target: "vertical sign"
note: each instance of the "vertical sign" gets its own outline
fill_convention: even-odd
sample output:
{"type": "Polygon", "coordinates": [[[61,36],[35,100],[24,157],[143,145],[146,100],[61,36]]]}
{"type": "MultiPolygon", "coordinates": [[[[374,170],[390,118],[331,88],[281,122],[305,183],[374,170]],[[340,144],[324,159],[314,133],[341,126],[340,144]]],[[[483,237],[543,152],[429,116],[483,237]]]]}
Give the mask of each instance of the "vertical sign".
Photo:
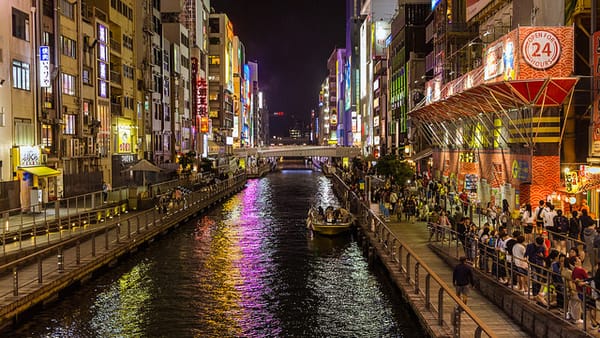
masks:
{"type": "Polygon", "coordinates": [[[49,46],[39,46],[39,54],[40,76],[40,87],[45,88],[51,87],[50,72],[50,63],[49,46]]]}
{"type": "Polygon", "coordinates": [[[592,86],[593,100],[593,140],[592,153],[596,156],[600,155],[600,82],[600,31],[598,31],[593,33],[593,68],[592,72],[593,80],[592,86]]]}

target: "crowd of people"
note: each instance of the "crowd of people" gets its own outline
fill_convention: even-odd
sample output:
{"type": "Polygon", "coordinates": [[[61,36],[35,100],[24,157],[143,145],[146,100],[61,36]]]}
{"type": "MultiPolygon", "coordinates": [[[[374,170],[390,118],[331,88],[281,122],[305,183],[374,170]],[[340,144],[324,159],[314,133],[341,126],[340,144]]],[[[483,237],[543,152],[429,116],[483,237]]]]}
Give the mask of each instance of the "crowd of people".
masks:
{"type": "MultiPolygon", "coordinates": [[[[383,179],[372,185],[368,194],[364,185],[365,176],[375,174],[370,171],[342,170],[343,180],[365,201],[370,197],[370,202],[378,205],[380,214],[385,221],[399,221],[414,222],[418,220],[427,221],[430,226],[430,241],[457,241],[462,248],[464,263],[489,274],[499,282],[548,308],[565,309],[564,317],[576,324],[582,324],[584,310],[587,315],[589,326],[594,330],[600,329],[600,318],[596,319],[596,309],[600,309],[600,259],[599,255],[600,241],[600,230],[584,201],[578,208],[571,207],[569,212],[564,212],[548,201],[540,200],[537,205],[523,204],[518,211],[511,210],[508,201],[503,199],[499,206],[493,201],[484,206],[475,205],[473,195],[466,191],[459,191],[452,181],[440,181],[417,176],[411,185],[399,187],[383,179]],[[476,215],[479,225],[473,222],[472,215],[476,215]]],[[[466,279],[459,274],[454,283],[461,292],[461,298],[466,301],[466,279]]]]}

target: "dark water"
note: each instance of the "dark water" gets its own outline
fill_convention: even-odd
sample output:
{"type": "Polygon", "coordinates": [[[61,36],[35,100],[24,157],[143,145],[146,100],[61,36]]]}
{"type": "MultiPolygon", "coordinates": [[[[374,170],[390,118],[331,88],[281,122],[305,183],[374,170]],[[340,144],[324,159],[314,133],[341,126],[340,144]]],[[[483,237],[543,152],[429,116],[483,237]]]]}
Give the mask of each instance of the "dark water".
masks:
{"type": "Polygon", "coordinates": [[[423,337],[424,333],[385,277],[376,269],[371,271],[351,235],[332,238],[313,236],[305,229],[305,216],[310,205],[322,201],[322,206],[337,205],[328,179],[310,171],[284,171],[259,180],[249,180],[245,190],[226,201],[224,205],[195,221],[181,227],[87,284],[72,291],[69,296],[39,313],[11,333],[11,337],[322,337],[423,337]]]}

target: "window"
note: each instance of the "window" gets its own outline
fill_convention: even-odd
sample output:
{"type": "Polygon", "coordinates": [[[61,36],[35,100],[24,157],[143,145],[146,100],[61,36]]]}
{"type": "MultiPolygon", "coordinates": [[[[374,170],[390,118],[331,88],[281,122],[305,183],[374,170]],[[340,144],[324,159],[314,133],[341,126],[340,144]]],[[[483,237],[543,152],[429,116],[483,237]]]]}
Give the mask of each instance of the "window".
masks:
{"type": "Polygon", "coordinates": [[[76,58],[76,50],[77,52],[76,45],[76,41],[73,40],[67,37],[61,35],[60,40],[61,44],[62,54],[68,56],[72,58],[76,58]]]}
{"type": "Polygon", "coordinates": [[[82,108],[83,122],[84,125],[89,125],[90,121],[90,111],[92,106],[92,102],[88,100],[83,100],[82,108]]]}
{"type": "Polygon", "coordinates": [[[210,18],[209,21],[209,32],[212,33],[219,33],[220,29],[220,20],[217,18],[210,18]]]}
{"type": "Polygon", "coordinates": [[[59,0],[59,7],[61,14],[70,19],[73,20],[74,16],[74,4],[71,3],[67,0],[59,0]]]}
{"type": "Polygon", "coordinates": [[[134,69],[131,67],[127,65],[123,65],[123,76],[129,79],[133,79],[134,77],[134,69]]]}
{"type": "Polygon", "coordinates": [[[53,88],[51,87],[45,87],[47,88],[42,88],[41,95],[42,95],[43,107],[45,108],[52,109],[54,106],[54,101],[53,88]]]}
{"type": "Polygon", "coordinates": [[[170,121],[170,107],[169,105],[165,103],[164,106],[164,121],[170,121]]]}
{"type": "Polygon", "coordinates": [[[42,124],[41,134],[41,146],[45,148],[51,148],[52,146],[52,126],[48,124],[42,124]]]}
{"type": "Polygon", "coordinates": [[[76,90],[75,92],[76,84],[76,80],[75,76],[69,74],[63,73],[62,74],[62,93],[68,95],[76,95],[76,90]]]}
{"type": "Polygon", "coordinates": [[[213,37],[209,38],[209,44],[214,45],[219,45],[220,43],[220,38],[216,37],[213,37]]]}
{"type": "Polygon", "coordinates": [[[157,65],[161,65],[162,57],[160,49],[156,48],[154,48],[153,51],[154,64],[157,65]]]}
{"type": "Polygon", "coordinates": [[[63,117],[64,122],[63,129],[63,134],[72,135],[74,135],[76,130],[76,115],[72,114],[64,114],[63,117]]]}
{"type": "Polygon", "coordinates": [[[13,36],[26,41],[29,41],[29,15],[14,8],[12,10],[12,28],[13,36]]]}
{"type": "Polygon", "coordinates": [[[13,60],[12,70],[13,78],[13,88],[25,90],[30,90],[30,68],[29,64],[17,60],[13,60]]]}
{"type": "Polygon", "coordinates": [[[92,69],[89,67],[84,66],[83,68],[82,77],[83,83],[86,85],[92,86],[93,85],[92,80],[92,69]]]}
{"type": "Polygon", "coordinates": [[[123,46],[128,49],[131,50],[133,50],[133,38],[125,34],[123,34],[123,46]]]}
{"type": "Polygon", "coordinates": [[[19,119],[15,118],[15,146],[29,146],[35,144],[34,135],[34,130],[33,125],[31,120],[27,119],[19,119]]]}
{"type": "Polygon", "coordinates": [[[163,69],[168,72],[169,70],[170,72],[169,54],[167,51],[163,51],[163,69]]]}
{"type": "Polygon", "coordinates": [[[162,91],[162,77],[160,76],[154,75],[154,92],[157,93],[161,93],[162,91]]]}
{"type": "Polygon", "coordinates": [[[164,89],[163,95],[165,96],[169,96],[170,94],[170,84],[169,77],[165,76],[163,82],[163,91],[164,89]]]}
{"type": "Polygon", "coordinates": [[[220,63],[220,57],[218,56],[209,56],[209,64],[215,65],[219,65],[220,63]]]}

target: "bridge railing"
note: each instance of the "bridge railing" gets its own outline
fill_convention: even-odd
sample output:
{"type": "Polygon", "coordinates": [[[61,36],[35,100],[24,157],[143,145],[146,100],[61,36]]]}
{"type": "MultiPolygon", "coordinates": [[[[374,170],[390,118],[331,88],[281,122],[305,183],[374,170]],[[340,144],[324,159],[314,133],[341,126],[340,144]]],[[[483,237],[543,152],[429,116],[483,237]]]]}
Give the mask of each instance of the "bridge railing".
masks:
{"type": "Polygon", "coordinates": [[[403,276],[401,283],[413,289],[405,292],[411,292],[424,301],[425,309],[434,315],[436,319],[435,323],[428,323],[433,326],[437,325],[439,329],[448,331],[450,326],[454,337],[470,336],[479,337],[484,333],[491,338],[497,336],[481,318],[456,295],[454,288],[449,286],[435,271],[408,246],[395,235],[387,226],[371,209],[369,203],[363,200],[348,187],[338,175],[334,175],[333,179],[335,192],[338,196],[342,197],[346,206],[354,215],[358,215],[358,219],[362,227],[366,229],[383,249],[385,254],[392,260],[403,276]],[[467,321],[461,320],[462,314],[466,314],[467,321]],[[453,306],[445,306],[447,301],[452,302],[453,306]],[[451,307],[452,311],[446,311],[451,307]],[[471,332],[460,332],[470,330],[471,332]]]}

